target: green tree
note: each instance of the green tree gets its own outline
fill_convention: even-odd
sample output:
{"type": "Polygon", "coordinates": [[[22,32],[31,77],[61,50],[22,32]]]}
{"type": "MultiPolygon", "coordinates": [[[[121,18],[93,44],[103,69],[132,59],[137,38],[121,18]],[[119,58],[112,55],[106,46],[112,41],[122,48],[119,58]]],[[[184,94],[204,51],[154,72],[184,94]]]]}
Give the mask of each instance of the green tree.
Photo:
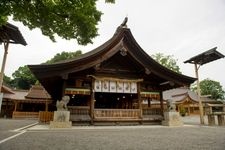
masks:
{"type": "MultiPolygon", "coordinates": [[[[200,81],[199,85],[200,83],[200,89],[201,95],[210,95],[210,98],[218,100],[219,99],[224,100],[225,96],[224,98],[225,91],[223,90],[221,84],[220,86],[220,82],[215,81],[207,78],[208,79],[205,79],[201,81],[200,81]]],[[[191,89],[195,91],[197,90],[197,85],[195,84],[193,85],[192,85],[191,89]]]]}
{"type": "Polygon", "coordinates": [[[28,89],[32,86],[30,85],[34,85],[35,84],[37,80],[31,72],[29,68],[27,67],[29,66],[22,66],[24,67],[19,67],[19,69],[15,71],[12,75],[13,79],[14,77],[13,82],[13,86],[18,89],[28,89]]]}
{"type": "Polygon", "coordinates": [[[162,53],[157,53],[150,56],[152,57],[152,58],[165,67],[175,72],[180,73],[181,73],[180,69],[176,62],[177,62],[177,59],[174,59],[172,55],[165,55],[162,53]]]}
{"type": "MultiPolygon", "coordinates": [[[[12,76],[13,76],[13,78],[11,82],[11,86],[16,88],[19,89],[28,89],[37,82],[37,80],[28,67],[29,66],[22,66],[24,67],[19,67],[19,69],[14,72],[12,76]]],[[[57,53],[54,57],[49,60],[44,63],[46,64],[50,64],[58,62],[64,60],[70,59],[78,56],[82,54],[82,51],[78,50],[79,51],[71,52],[67,52],[57,53]]]]}
{"type": "Polygon", "coordinates": [[[12,79],[4,74],[3,80],[4,84],[10,87],[12,87],[12,79]]]}
{"type": "Polygon", "coordinates": [[[45,64],[50,64],[55,63],[60,61],[69,59],[74,58],[77,56],[81,55],[82,53],[82,51],[80,50],[73,52],[67,52],[63,51],[62,53],[58,53],[51,59],[45,62],[45,64]]]}
{"type": "MultiPolygon", "coordinates": [[[[98,11],[96,7],[96,0],[0,0],[0,26],[6,23],[9,16],[13,16],[13,20],[22,22],[23,24],[31,29],[38,28],[42,31],[42,34],[48,36],[51,40],[55,41],[55,34],[63,38],[68,39],[76,39],[79,44],[85,45],[88,43],[92,43],[92,39],[97,36],[97,25],[101,18],[102,12],[98,11]]],[[[105,0],[105,2],[114,2],[114,0],[105,0]]]]}

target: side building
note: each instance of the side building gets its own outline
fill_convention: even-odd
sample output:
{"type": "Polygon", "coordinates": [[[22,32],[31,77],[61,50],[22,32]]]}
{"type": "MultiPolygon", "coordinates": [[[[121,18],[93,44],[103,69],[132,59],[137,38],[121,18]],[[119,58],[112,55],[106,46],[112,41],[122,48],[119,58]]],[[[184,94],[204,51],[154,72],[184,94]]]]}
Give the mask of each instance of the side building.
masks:
{"type": "Polygon", "coordinates": [[[63,95],[70,95],[69,109],[71,113],[70,119],[75,122],[89,121],[93,124],[100,122],[112,122],[116,123],[121,122],[132,122],[141,123],[160,122],[163,118],[164,104],[162,96],[162,91],[178,87],[189,87],[196,79],[172,71],[164,67],[150,57],[139,45],[134,38],[129,28],[127,28],[126,24],[122,24],[117,29],[112,38],[107,41],[103,44],[95,49],[89,52],[72,59],[53,64],[29,65],[28,66],[33,73],[52,97],[55,101],[60,100],[63,95]],[[151,107],[151,101],[158,101],[160,104],[160,108],[151,107]],[[143,101],[144,101],[148,104],[142,107],[143,101]]]}
{"type": "Polygon", "coordinates": [[[39,112],[42,111],[48,111],[49,108],[51,110],[53,106],[51,105],[52,103],[51,97],[43,87],[44,86],[38,85],[33,85],[28,92],[28,90],[21,90],[11,89],[5,86],[2,87],[3,95],[3,101],[1,109],[0,117],[11,118],[11,117],[16,119],[23,118],[30,118],[34,119],[39,117],[39,112]]]}
{"type": "MultiPolygon", "coordinates": [[[[166,101],[171,99],[176,106],[176,109],[182,116],[187,115],[199,115],[199,105],[198,96],[196,92],[192,91],[188,88],[178,88],[174,89],[171,89],[163,92],[163,99],[166,101]]],[[[201,100],[203,105],[204,114],[206,114],[207,113],[208,105],[221,104],[223,103],[214,99],[208,98],[210,97],[201,96],[201,100]]]]}

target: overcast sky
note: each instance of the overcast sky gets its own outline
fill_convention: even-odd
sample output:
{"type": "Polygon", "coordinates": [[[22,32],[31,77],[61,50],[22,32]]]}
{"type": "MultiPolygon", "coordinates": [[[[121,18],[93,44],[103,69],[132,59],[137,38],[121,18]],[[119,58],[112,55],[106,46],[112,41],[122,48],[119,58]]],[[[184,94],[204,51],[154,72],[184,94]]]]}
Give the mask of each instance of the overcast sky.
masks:
{"type": "MultiPolygon", "coordinates": [[[[87,52],[99,46],[112,37],[116,29],[122,22],[125,17],[128,16],[128,22],[127,24],[136,40],[142,48],[150,55],[161,52],[166,55],[173,55],[175,59],[178,59],[178,64],[183,74],[190,76],[195,77],[194,70],[194,66],[190,64],[183,64],[184,61],[194,56],[214,47],[218,47],[218,51],[225,55],[225,0],[144,0],[140,1],[136,0],[116,0],[116,4],[108,4],[104,3],[104,0],[100,0],[97,5],[98,9],[104,13],[98,26],[99,30],[99,36],[94,39],[94,43],[86,46],[78,46],[75,40],[67,41],[57,37],[57,43],[53,43],[49,38],[42,35],[39,29],[36,29],[31,31],[18,22],[10,21],[14,25],[18,26],[28,44],[27,46],[17,45],[10,45],[5,71],[5,74],[9,76],[21,66],[29,64],[39,64],[51,59],[54,55],[63,51],[68,51],[82,50],[83,53],[87,52]]],[[[208,78],[220,82],[225,89],[225,57],[200,67],[199,74],[201,80],[208,78]]],[[[3,56],[3,46],[1,45],[0,57],[1,63],[3,56]]]]}

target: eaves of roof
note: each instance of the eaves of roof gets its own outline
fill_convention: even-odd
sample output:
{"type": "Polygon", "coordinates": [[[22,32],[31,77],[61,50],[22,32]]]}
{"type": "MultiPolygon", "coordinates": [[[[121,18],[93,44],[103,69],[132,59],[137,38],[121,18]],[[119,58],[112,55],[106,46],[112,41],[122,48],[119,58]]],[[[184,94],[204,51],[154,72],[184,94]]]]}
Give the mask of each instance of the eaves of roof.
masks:
{"type": "Polygon", "coordinates": [[[21,33],[18,28],[18,27],[15,26],[9,23],[5,23],[7,24],[1,26],[0,29],[0,43],[5,42],[7,42],[17,44],[27,45],[27,44],[21,33]]]}
{"type": "Polygon", "coordinates": [[[188,60],[184,61],[184,63],[189,63],[202,65],[218,59],[223,58],[225,57],[225,56],[216,50],[218,48],[216,47],[213,48],[204,52],[193,57],[188,60]]]}
{"type": "Polygon", "coordinates": [[[129,28],[118,27],[113,37],[103,44],[95,49],[85,54],[79,56],[73,59],[68,60],[60,62],[53,64],[31,65],[28,66],[37,78],[49,77],[54,76],[63,76],[63,74],[67,74],[73,72],[80,71],[92,67],[110,57],[114,53],[111,51],[117,51],[123,47],[127,48],[129,53],[133,56],[133,58],[141,64],[145,68],[149,69],[153,73],[165,79],[179,84],[180,85],[189,85],[194,82],[196,78],[189,77],[172,71],[161,65],[149,56],[139,45],[134,38],[129,28]]]}

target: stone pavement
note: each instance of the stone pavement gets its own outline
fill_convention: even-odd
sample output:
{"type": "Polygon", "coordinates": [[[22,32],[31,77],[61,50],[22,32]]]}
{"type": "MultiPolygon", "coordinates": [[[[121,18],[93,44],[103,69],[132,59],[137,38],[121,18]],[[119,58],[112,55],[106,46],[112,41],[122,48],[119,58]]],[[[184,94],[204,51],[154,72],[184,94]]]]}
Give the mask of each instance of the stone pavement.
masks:
{"type": "MultiPolygon", "coordinates": [[[[181,127],[152,126],[76,126],[71,129],[49,129],[47,125],[39,124],[26,129],[16,130],[12,130],[12,126],[16,126],[14,120],[7,122],[11,124],[7,127],[4,127],[4,131],[5,130],[10,129],[7,131],[19,135],[8,140],[4,142],[0,143],[0,150],[2,149],[31,150],[54,149],[59,149],[92,150],[105,150],[109,149],[116,150],[134,150],[138,149],[143,150],[151,149],[156,150],[172,150],[176,149],[181,150],[225,150],[225,127],[221,127],[215,126],[216,127],[200,126],[197,123],[198,117],[195,118],[191,118],[192,120],[189,125],[181,127]],[[195,124],[192,123],[196,120],[195,124]]],[[[19,127],[19,121],[15,120],[16,123],[19,127]]],[[[2,130],[0,130],[0,136],[2,136],[2,130]]],[[[5,121],[0,120],[0,124],[5,121]]],[[[30,124],[36,123],[31,121],[30,124]]],[[[185,118],[187,122],[189,118],[185,118]]],[[[25,122],[21,120],[22,124],[25,122]]],[[[8,123],[2,123],[6,125],[8,123]]]]}

